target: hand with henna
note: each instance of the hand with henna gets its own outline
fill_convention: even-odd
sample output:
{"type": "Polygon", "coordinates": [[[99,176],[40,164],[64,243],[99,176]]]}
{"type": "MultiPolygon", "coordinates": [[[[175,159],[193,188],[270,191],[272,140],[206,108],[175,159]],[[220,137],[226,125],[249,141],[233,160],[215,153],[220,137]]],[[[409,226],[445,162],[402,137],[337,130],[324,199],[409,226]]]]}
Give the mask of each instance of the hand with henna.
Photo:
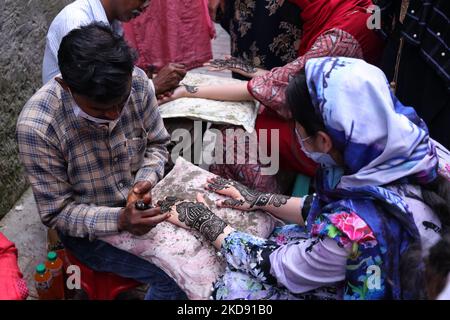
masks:
{"type": "Polygon", "coordinates": [[[245,77],[250,78],[263,75],[269,71],[256,67],[250,62],[243,60],[243,59],[230,56],[225,56],[224,59],[213,59],[203,65],[210,68],[213,71],[219,71],[228,70],[239,74],[245,77]]]}
{"type": "Polygon", "coordinates": [[[290,197],[282,195],[261,192],[253,190],[235,181],[218,177],[207,179],[206,189],[231,198],[217,202],[217,206],[222,207],[227,207],[245,211],[250,211],[259,209],[266,210],[271,206],[278,208],[286,204],[290,197]]]}
{"type": "Polygon", "coordinates": [[[187,229],[194,229],[200,232],[208,241],[215,242],[219,235],[223,234],[225,229],[227,228],[227,224],[213,213],[207,206],[202,195],[198,194],[196,202],[182,200],[175,197],[167,197],[163,200],[158,202],[157,204],[160,208],[162,213],[170,213],[170,217],[168,221],[180,227],[187,229]]]}

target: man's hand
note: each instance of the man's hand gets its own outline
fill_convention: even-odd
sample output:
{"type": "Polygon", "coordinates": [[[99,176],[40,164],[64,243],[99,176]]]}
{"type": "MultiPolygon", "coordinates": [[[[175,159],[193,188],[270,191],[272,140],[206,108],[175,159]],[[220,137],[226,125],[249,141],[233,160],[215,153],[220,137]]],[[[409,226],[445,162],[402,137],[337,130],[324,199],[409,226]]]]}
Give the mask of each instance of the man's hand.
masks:
{"type": "Polygon", "coordinates": [[[184,65],[174,63],[170,63],[162,68],[158,73],[153,79],[153,81],[155,88],[155,95],[159,96],[167,92],[176,88],[183,79],[187,71],[184,65]]]}
{"type": "Polygon", "coordinates": [[[166,103],[180,98],[187,97],[188,93],[185,86],[183,85],[181,85],[174,90],[167,93],[168,94],[158,96],[158,104],[161,105],[166,103]]]}
{"type": "Polygon", "coordinates": [[[150,203],[151,201],[151,194],[152,184],[148,181],[141,181],[136,183],[130,191],[127,198],[127,205],[138,200],[144,200],[145,203],[150,203]]]}
{"type": "Polygon", "coordinates": [[[170,212],[162,213],[160,208],[151,208],[147,210],[138,210],[135,206],[135,201],[127,205],[121,212],[119,218],[119,231],[127,231],[134,235],[139,236],[143,235],[147,233],[154,227],[159,223],[164,221],[170,217],[170,212]]]}

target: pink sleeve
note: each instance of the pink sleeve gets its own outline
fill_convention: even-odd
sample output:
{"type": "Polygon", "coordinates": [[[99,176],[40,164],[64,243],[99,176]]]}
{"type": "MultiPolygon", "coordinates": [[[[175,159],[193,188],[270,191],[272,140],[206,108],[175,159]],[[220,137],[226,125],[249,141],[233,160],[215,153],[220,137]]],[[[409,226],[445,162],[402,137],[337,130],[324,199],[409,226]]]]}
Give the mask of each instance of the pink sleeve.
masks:
{"type": "Polygon", "coordinates": [[[290,79],[302,70],[309,59],[328,56],[341,56],[359,58],[363,57],[362,51],[360,46],[356,39],[348,33],[339,29],[331,29],[320,36],[306,54],[298,58],[292,62],[282,67],[278,67],[273,69],[265,75],[255,77],[248,82],[248,89],[251,95],[265,106],[273,110],[281,117],[288,120],[292,117],[290,111],[286,105],[285,91],[290,79]]]}

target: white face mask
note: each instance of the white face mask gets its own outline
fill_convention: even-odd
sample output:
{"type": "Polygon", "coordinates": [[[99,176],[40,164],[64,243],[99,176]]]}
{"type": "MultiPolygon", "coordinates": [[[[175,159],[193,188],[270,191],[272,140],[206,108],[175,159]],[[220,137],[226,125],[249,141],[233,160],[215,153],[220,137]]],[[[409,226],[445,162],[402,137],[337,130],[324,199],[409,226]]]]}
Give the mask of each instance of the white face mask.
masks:
{"type": "Polygon", "coordinates": [[[74,100],[73,104],[74,102],[73,108],[74,106],[74,112],[77,117],[81,117],[98,124],[108,124],[116,120],[99,119],[101,118],[99,118],[93,117],[84,112],[76,103],[74,100]]]}
{"type": "Polygon", "coordinates": [[[308,157],[317,163],[324,167],[332,167],[337,166],[337,164],[333,158],[327,153],[315,152],[311,152],[307,151],[305,147],[303,142],[309,138],[311,137],[308,137],[304,139],[303,140],[295,128],[295,134],[296,132],[297,139],[301,147],[301,149],[305,154],[308,157]]]}
{"type": "MultiPolygon", "coordinates": [[[[77,117],[81,117],[98,124],[109,124],[114,122],[118,120],[119,119],[111,120],[98,118],[91,116],[82,110],[75,101],[72,94],[71,95],[73,105],[73,109],[74,113],[77,117]]],[[[126,107],[129,101],[131,95],[130,95],[124,105],[124,109],[126,107]]]]}

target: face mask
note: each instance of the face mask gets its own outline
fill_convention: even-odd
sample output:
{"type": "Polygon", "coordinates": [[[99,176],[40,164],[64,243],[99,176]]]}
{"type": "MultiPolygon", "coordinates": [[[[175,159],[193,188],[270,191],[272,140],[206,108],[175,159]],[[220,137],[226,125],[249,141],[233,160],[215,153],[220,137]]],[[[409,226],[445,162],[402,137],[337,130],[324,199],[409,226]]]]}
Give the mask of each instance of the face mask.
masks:
{"type": "MultiPolygon", "coordinates": [[[[82,110],[77,104],[72,96],[73,109],[74,113],[77,117],[81,117],[98,124],[109,124],[114,122],[118,120],[119,119],[111,120],[98,118],[91,116],[82,110]]],[[[128,103],[130,96],[129,96],[125,103],[124,108],[125,108],[128,103]]]]}
{"type": "Polygon", "coordinates": [[[74,101],[74,112],[77,117],[81,117],[98,124],[108,124],[114,121],[116,120],[99,119],[101,118],[99,118],[93,117],[84,112],[74,101]]]}
{"type": "Polygon", "coordinates": [[[297,131],[298,130],[295,130],[297,138],[298,141],[301,147],[301,149],[305,154],[305,155],[311,159],[315,162],[320,164],[321,166],[326,167],[332,167],[337,166],[337,164],[333,158],[327,153],[315,152],[311,152],[307,151],[303,143],[304,139],[301,138],[297,131]]]}

